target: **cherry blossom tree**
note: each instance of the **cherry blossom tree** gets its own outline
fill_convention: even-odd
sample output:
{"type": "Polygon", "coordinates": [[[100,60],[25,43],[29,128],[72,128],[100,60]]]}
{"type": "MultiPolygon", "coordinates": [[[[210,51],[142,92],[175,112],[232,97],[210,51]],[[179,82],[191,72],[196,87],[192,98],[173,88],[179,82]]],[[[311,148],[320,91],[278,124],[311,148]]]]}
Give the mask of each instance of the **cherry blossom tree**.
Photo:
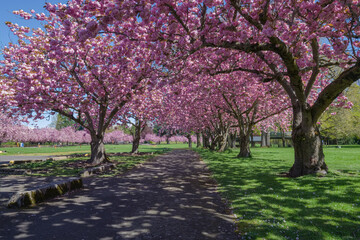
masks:
{"type": "MultiPolygon", "coordinates": [[[[212,74],[238,72],[256,73],[263,82],[277,82],[286,93],[291,103],[293,118],[292,131],[295,153],[295,161],[289,176],[296,177],[317,172],[326,173],[328,168],[325,163],[320,134],[316,123],[323,112],[343,91],[360,77],[360,28],[359,19],[360,9],[358,0],[341,1],[337,0],[282,1],[278,0],[224,0],[164,1],[160,0],[138,1],[116,1],[112,0],[90,1],[72,0],[66,5],[55,5],[47,4],[47,9],[62,27],[55,35],[41,41],[49,45],[39,49],[53,48],[52,52],[58,50],[61,59],[64,44],[66,38],[73,38],[73,45],[78,49],[85,43],[96,43],[98,33],[114,33],[116,37],[111,39],[114,43],[108,44],[109,48],[115,47],[120,42],[130,42],[131,50],[125,51],[118,47],[108,57],[118,56],[117,61],[124,55],[131,59],[134,56],[142,56],[134,66],[133,71],[140,70],[140,60],[147,59],[148,54],[134,54],[133,50],[139,45],[143,52],[149,48],[159,50],[152,57],[158,62],[157,66],[162,66],[164,73],[182,76],[181,72],[191,69],[212,74]],[[342,71],[334,77],[331,73],[334,66],[340,66],[342,71]]],[[[10,46],[5,53],[5,59],[9,59],[8,55],[12,56],[21,55],[21,51],[30,56],[28,47],[18,47],[10,46]],[[12,48],[21,50],[12,52],[12,48]]],[[[23,32],[29,30],[11,25],[22,38],[23,32]]],[[[8,61],[6,64],[10,70],[16,63],[25,61],[8,61]]],[[[67,66],[69,72],[75,64],[73,59],[67,66]]],[[[31,17],[27,13],[18,12],[27,19],[31,17]]],[[[138,84],[130,85],[130,89],[134,90],[138,88],[138,84]]],[[[48,31],[52,32],[53,24],[49,24],[48,31]]],[[[9,70],[5,70],[5,75],[10,76],[9,70]]],[[[18,68],[27,69],[19,63],[18,68]]],[[[175,79],[169,78],[167,84],[175,79]]],[[[36,16],[42,19],[47,16],[36,16]]],[[[96,44],[91,48],[98,49],[96,44]]],[[[86,51],[82,51],[83,59],[86,51]]],[[[84,64],[80,60],[76,63],[84,64]]]]}
{"type": "MultiPolygon", "coordinates": [[[[6,85],[15,90],[10,98],[13,104],[12,112],[24,112],[31,116],[36,112],[35,118],[39,118],[44,111],[51,110],[69,118],[87,130],[91,137],[91,157],[90,161],[94,164],[98,164],[106,160],[105,148],[103,143],[105,130],[113,124],[124,114],[123,107],[130,102],[137,93],[143,92],[150,82],[156,80],[154,76],[154,54],[148,46],[134,42],[127,38],[115,38],[110,34],[98,36],[94,38],[78,40],[82,37],[85,30],[76,28],[83,23],[76,18],[66,15],[66,5],[58,4],[58,8],[64,15],[49,13],[51,15],[27,13],[23,11],[14,11],[14,13],[26,19],[34,18],[44,23],[44,29],[37,29],[31,30],[27,27],[21,27],[16,24],[6,22],[11,30],[19,39],[17,44],[10,43],[3,51],[4,60],[1,61],[0,71],[6,81],[6,85]]],[[[97,24],[93,21],[86,25],[87,30],[98,28],[97,24]]],[[[132,21],[124,21],[123,28],[132,21]]]]}
{"type": "Polygon", "coordinates": [[[295,177],[316,172],[327,173],[327,168],[324,158],[321,139],[316,123],[323,112],[341,93],[347,87],[360,78],[359,5],[359,1],[331,1],[327,0],[317,1],[231,1],[200,1],[186,2],[182,4],[154,1],[156,8],[151,9],[152,13],[158,13],[157,18],[158,27],[163,30],[157,34],[159,39],[164,38],[178,43],[180,49],[186,54],[208,49],[218,49],[225,62],[229,52],[235,51],[249,56],[247,61],[240,61],[228,69],[222,64],[214,70],[221,71],[238,71],[253,72],[262,76],[264,82],[275,81],[279,83],[289,96],[292,105],[293,113],[292,135],[295,152],[295,161],[293,166],[290,170],[290,176],[295,177]],[[339,66],[343,69],[340,74],[331,79],[328,74],[333,66],[339,66]],[[258,68],[258,62],[265,64],[267,68],[258,68]]]}
{"type": "Polygon", "coordinates": [[[132,38],[137,37],[134,33],[138,28],[147,34],[141,36],[149,41],[157,41],[165,47],[164,53],[173,53],[176,48],[175,56],[179,59],[178,64],[185,62],[189,63],[189,55],[203,53],[215,48],[218,54],[214,57],[224,57],[222,63],[214,70],[223,72],[240,71],[255,73],[261,76],[264,82],[277,81],[286,92],[291,102],[293,113],[292,136],[295,152],[295,161],[289,174],[293,177],[320,172],[327,173],[320,135],[316,123],[323,112],[347,87],[360,78],[360,37],[359,4],[358,0],[341,1],[335,0],[283,1],[258,0],[254,1],[237,0],[213,1],[202,0],[192,1],[165,1],[153,0],[134,3],[130,1],[119,2],[109,1],[103,8],[103,12],[96,9],[100,24],[117,23],[136,16],[140,17],[143,21],[133,24],[131,29],[117,28],[118,36],[126,35],[132,38]],[[229,53],[237,52],[247,58],[228,68],[226,63],[229,53]],[[333,66],[339,66],[343,69],[340,74],[330,79],[329,74],[333,66]],[[267,66],[260,69],[258,63],[267,66]]]}
{"type": "Polygon", "coordinates": [[[132,142],[132,136],[124,133],[123,131],[119,130],[114,130],[116,131],[109,132],[105,134],[104,142],[106,143],[110,143],[127,142],[132,142]]]}
{"type": "Polygon", "coordinates": [[[1,143],[2,142],[16,140],[15,138],[14,138],[21,128],[21,127],[14,119],[10,118],[4,114],[1,114],[0,112],[0,145],[1,143]]]}

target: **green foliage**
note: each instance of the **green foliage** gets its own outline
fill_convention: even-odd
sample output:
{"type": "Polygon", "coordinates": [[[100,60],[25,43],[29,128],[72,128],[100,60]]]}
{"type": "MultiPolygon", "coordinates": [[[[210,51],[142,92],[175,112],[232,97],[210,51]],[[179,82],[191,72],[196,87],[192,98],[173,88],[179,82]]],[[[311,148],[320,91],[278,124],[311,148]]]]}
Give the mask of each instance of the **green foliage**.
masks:
{"type": "Polygon", "coordinates": [[[125,124],[121,125],[117,125],[112,127],[109,131],[110,132],[117,130],[120,130],[124,132],[125,134],[132,135],[132,134],[134,130],[134,126],[132,125],[128,126],[125,124]]]}
{"type": "Polygon", "coordinates": [[[360,88],[357,84],[353,84],[345,93],[348,99],[355,105],[350,109],[331,107],[326,111],[325,111],[320,120],[321,124],[320,130],[323,137],[331,140],[338,139],[342,139],[342,140],[350,143],[355,142],[360,139],[360,130],[359,126],[360,118],[360,88]],[[337,113],[333,116],[332,113],[337,113]]]}
{"type": "Polygon", "coordinates": [[[56,119],[56,123],[55,127],[58,131],[59,130],[63,128],[71,126],[75,126],[76,123],[72,120],[62,115],[58,114],[55,116],[57,116],[56,119]]]}
{"type": "Polygon", "coordinates": [[[232,203],[233,210],[238,219],[237,223],[239,231],[245,239],[360,239],[360,220],[359,216],[360,208],[360,146],[349,146],[339,149],[332,147],[325,148],[326,161],[331,171],[326,177],[319,177],[310,175],[294,179],[281,176],[279,173],[288,171],[293,162],[293,149],[287,148],[252,148],[253,158],[249,159],[236,159],[236,153],[218,153],[205,150],[197,149],[203,159],[209,166],[220,187],[219,192],[232,203]]]}

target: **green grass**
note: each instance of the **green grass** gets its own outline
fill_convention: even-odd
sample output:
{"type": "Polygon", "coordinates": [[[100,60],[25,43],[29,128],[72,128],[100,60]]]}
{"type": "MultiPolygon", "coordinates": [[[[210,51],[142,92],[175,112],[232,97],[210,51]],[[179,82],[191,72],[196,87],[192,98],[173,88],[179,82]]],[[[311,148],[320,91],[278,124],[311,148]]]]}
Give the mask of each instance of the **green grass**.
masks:
{"type": "MultiPolygon", "coordinates": [[[[32,171],[31,176],[46,176],[69,177],[78,176],[81,171],[85,170],[85,169],[82,163],[78,163],[81,161],[84,162],[90,158],[87,157],[78,157],[64,160],[48,161],[29,163],[11,165],[7,168],[24,169],[32,171]]],[[[117,164],[115,169],[105,173],[97,175],[95,176],[106,177],[114,177],[119,175],[131,169],[137,165],[143,163],[148,159],[156,156],[157,154],[151,155],[145,155],[123,156],[111,156],[110,159],[112,162],[117,164]]],[[[156,153],[161,153],[160,151],[156,153]]]]}
{"type": "MultiPolygon", "coordinates": [[[[86,168],[81,164],[75,164],[80,161],[84,162],[90,158],[88,157],[78,157],[64,160],[48,161],[11,165],[8,168],[24,169],[28,169],[32,171],[31,176],[76,176],[86,168]]],[[[121,156],[111,156],[110,160],[116,163],[118,163],[115,169],[107,173],[100,175],[103,177],[113,177],[123,173],[129,170],[135,166],[144,162],[148,159],[154,157],[158,154],[161,154],[175,148],[186,147],[186,144],[164,144],[160,145],[140,145],[140,152],[152,152],[155,154],[149,155],[121,156]]],[[[89,146],[66,146],[68,147],[50,148],[52,147],[34,148],[18,148],[14,149],[10,148],[5,149],[7,155],[14,155],[15,152],[20,155],[67,155],[75,153],[89,153],[90,151],[89,146]],[[19,150],[19,152],[15,151],[19,150]]],[[[131,148],[131,144],[125,145],[106,145],[106,153],[130,152],[131,148]]],[[[4,150],[4,148],[0,149],[0,150],[4,150]]]]}
{"type": "Polygon", "coordinates": [[[85,161],[89,158],[87,157],[80,157],[76,158],[73,158],[64,160],[50,161],[50,160],[39,162],[19,164],[13,165],[11,165],[7,168],[24,169],[30,170],[32,171],[31,175],[34,176],[56,176],[60,177],[60,176],[64,177],[77,176],[80,172],[84,170],[84,168],[82,167],[76,167],[69,166],[69,164],[78,162],[79,161],[85,161]]]}
{"type": "MultiPolygon", "coordinates": [[[[90,153],[90,145],[84,145],[80,146],[71,146],[55,147],[57,148],[45,146],[39,147],[27,147],[23,148],[15,147],[0,147],[0,151],[7,151],[4,153],[0,153],[0,157],[2,155],[67,155],[75,153],[90,153]]],[[[140,145],[139,149],[141,153],[142,152],[150,152],[167,150],[177,148],[184,148],[188,146],[185,144],[161,144],[159,145],[140,145]]],[[[131,144],[123,144],[119,145],[107,144],[105,147],[107,153],[128,152],[132,151],[131,150],[131,144]]]]}
{"type": "Polygon", "coordinates": [[[333,147],[325,147],[326,162],[331,172],[326,177],[306,176],[294,179],[279,176],[278,173],[288,171],[293,162],[293,148],[252,148],[253,158],[247,159],[236,159],[237,151],[222,154],[205,150],[198,150],[204,160],[209,166],[220,186],[219,190],[223,196],[232,203],[233,210],[238,219],[237,223],[239,231],[245,239],[360,239],[360,148],[348,146],[340,149],[333,147]]]}

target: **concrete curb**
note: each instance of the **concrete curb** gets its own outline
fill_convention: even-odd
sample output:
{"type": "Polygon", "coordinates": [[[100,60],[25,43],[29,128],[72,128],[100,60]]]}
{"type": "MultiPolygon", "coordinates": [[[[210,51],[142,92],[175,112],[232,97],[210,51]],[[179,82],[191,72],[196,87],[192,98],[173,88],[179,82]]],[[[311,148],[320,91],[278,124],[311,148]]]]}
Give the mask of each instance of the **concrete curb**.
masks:
{"type": "Polygon", "coordinates": [[[80,177],[88,177],[95,174],[102,172],[107,171],[116,167],[116,165],[114,164],[106,164],[101,166],[88,169],[87,169],[80,173],[80,177]]]}
{"type": "Polygon", "coordinates": [[[31,190],[17,193],[12,196],[8,202],[7,205],[8,208],[21,208],[35,205],[46,200],[65,194],[65,193],[73,190],[83,188],[83,183],[81,178],[72,178],[65,181],[55,182],[45,185],[39,186],[38,188],[31,190]]]}
{"type": "Polygon", "coordinates": [[[21,164],[26,163],[32,163],[45,161],[46,160],[39,159],[36,159],[32,160],[11,160],[9,161],[9,165],[21,164]]]}

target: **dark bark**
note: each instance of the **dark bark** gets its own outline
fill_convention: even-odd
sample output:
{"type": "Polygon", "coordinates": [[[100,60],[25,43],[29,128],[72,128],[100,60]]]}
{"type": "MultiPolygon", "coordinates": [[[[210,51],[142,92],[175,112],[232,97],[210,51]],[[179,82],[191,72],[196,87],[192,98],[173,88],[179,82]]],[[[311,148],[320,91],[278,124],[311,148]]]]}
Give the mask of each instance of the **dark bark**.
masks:
{"type": "Polygon", "coordinates": [[[217,140],[215,136],[213,135],[215,134],[210,134],[210,142],[211,140],[209,147],[210,150],[213,151],[216,149],[217,144],[217,140]]]}
{"type": "Polygon", "coordinates": [[[254,132],[252,129],[250,137],[251,139],[251,147],[254,148],[255,146],[254,136],[254,132]]]}
{"type": "Polygon", "coordinates": [[[236,132],[232,133],[229,133],[228,138],[228,148],[235,148],[236,146],[236,134],[237,136],[236,132]]]}
{"type": "Polygon", "coordinates": [[[105,147],[104,145],[103,138],[95,136],[92,136],[92,140],[90,144],[91,148],[91,154],[90,163],[94,165],[97,165],[108,161],[107,158],[105,151],[105,147]]]}
{"type": "Polygon", "coordinates": [[[187,135],[188,143],[188,147],[191,148],[192,148],[192,142],[191,135],[189,134],[187,135]]]}
{"type": "Polygon", "coordinates": [[[203,145],[204,148],[209,148],[210,147],[209,136],[205,133],[203,131],[202,135],[203,145]]]}
{"type": "Polygon", "coordinates": [[[197,142],[197,143],[196,147],[199,148],[201,147],[201,141],[200,134],[198,131],[196,134],[197,142]]]}
{"type": "Polygon", "coordinates": [[[166,143],[169,144],[170,144],[170,136],[168,135],[166,135],[166,143]]]}
{"type": "Polygon", "coordinates": [[[281,134],[282,142],[282,147],[286,147],[286,145],[285,132],[282,128],[281,130],[281,134]]]}
{"type": "Polygon", "coordinates": [[[141,125],[141,121],[137,121],[135,125],[135,130],[133,134],[132,150],[131,151],[132,154],[135,154],[139,152],[139,148],[141,136],[142,127],[141,125]]]}
{"type": "Polygon", "coordinates": [[[295,161],[289,173],[290,177],[297,177],[309,174],[317,173],[326,174],[328,170],[326,163],[325,165],[322,142],[319,129],[316,125],[316,122],[314,123],[310,109],[303,109],[299,106],[295,106],[293,109],[294,113],[294,121],[293,125],[292,138],[294,146],[295,156],[295,161]]]}
{"type": "Polygon", "coordinates": [[[240,132],[239,137],[240,152],[237,157],[242,158],[247,158],[251,157],[250,144],[249,134],[246,134],[242,132],[240,132]]]}

